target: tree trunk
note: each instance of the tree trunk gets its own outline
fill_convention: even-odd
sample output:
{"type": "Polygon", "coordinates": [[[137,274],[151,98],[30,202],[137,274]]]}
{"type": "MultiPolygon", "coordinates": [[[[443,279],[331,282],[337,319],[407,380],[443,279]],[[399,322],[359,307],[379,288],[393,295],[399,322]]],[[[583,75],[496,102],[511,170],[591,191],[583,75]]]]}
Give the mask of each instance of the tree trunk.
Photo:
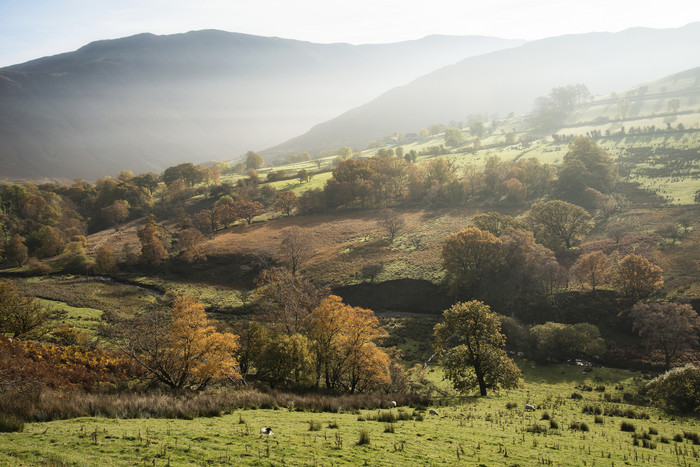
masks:
{"type": "Polygon", "coordinates": [[[480,396],[487,396],[486,385],[484,378],[484,376],[481,372],[477,372],[477,378],[479,386],[480,394],[480,396]]]}

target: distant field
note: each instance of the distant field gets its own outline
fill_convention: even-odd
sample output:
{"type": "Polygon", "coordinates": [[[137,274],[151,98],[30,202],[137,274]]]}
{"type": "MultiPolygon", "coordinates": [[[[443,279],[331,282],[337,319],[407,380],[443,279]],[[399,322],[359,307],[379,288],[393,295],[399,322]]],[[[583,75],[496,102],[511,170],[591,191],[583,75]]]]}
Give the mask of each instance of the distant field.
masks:
{"type": "Polygon", "coordinates": [[[52,300],[38,299],[39,303],[48,308],[55,310],[64,312],[65,316],[60,321],[61,324],[65,324],[71,327],[87,331],[94,334],[100,323],[104,311],[92,308],[73,307],[63,302],[52,300]]]}
{"type": "MultiPolygon", "coordinates": [[[[0,464],[9,465],[361,465],[538,465],[698,465],[700,448],[684,437],[683,433],[699,433],[699,418],[665,414],[658,410],[615,402],[628,393],[632,394],[643,381],[641,374],[628,371],[596,368],[587,373],[579,366],[559,366],[530,369],[526,362],[519,362],[526,369],[523,389],[480,398],[445,398],[433,405],[440,415],[429,415],[425,409],[401,407],[395,409],[332,413],[299,412],[285,408],[234,411],[222,416],[189,420],[157,419],[119,419],[83,418],[25,425],[24,433],[0,433],[0,464]],[[639,446],[635,446],[632,432],[621,431],[622,422],[632,424],[639,446]],[[593,413],[582,413],[587,406],[593,411],[610,412],[597,418],[593,413]],[[361,430],[366,433],[369,444],[358,445],[361,430]],[[260,428],[272,427],[273,436],[259,434],[260,428]],[[524,411],[524,403],[535,405],[536,411],[524,411]],[[318,431],[310,431],[311,421],[318,431]],[[377,416],[389,421],[376,421],[377,416]]],[[[428,377],[440,384],[440,372],[436,370],[428,377]]]]}

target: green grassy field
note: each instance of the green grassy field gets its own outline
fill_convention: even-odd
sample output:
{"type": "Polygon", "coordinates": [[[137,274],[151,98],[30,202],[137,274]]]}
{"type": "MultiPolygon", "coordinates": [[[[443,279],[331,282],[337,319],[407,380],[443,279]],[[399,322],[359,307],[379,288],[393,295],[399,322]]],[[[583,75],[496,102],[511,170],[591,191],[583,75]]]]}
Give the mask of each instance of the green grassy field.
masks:
{"type": "MultiPolygon", "coordinates": [[[[188,420],[83,418],[25,425],[24,433],[0,433],[0,464],[5,465],[415,465],[642,465],[699,465],[700,447],[683,437],[683,433],[697,433],[700,428],[699,418],[670,415],[655,409],[614,402],[643,383],[642,374],[629,371],[595,368],[588,372],[578,366],[559,366],[533,369],[522,361],[520,366],[526,369],[523,388],[483,398],[449,398],[440,400],[433,407],[440,415],[430,415],[425,408],[398,407],[390,410],[366,410],[344,413],[313,413],[284,408],[275,409],[239,410],[217,417],[188,420]],[[632,432],[621,431],[622,422],[633,424],[641,446],[635,446],[632,432]],[[628,416],[598,415],[583,412],[585,406],[628,416]],[[274,430],[272,436],[258,434],[260,429],[269,426],[274,430]],[[362,430],[369,439],[369,444],[358,444],[362,430]],[[535,405],[536,411],[524,411],[525,402],[535,405]]],[[[435,369],[428,377],[444,387],[440,371],[435,369]]]]}
{"type": "Polygon", "coordinates": [[[37,299],[41,305],[51,309],[59,311],[64,313],[60,320],[60,323],[81,330],[87,331],[91,334],[95,333],[102,319],[103,311],[98,309],[81,307],[74,307],[62,302],[53,300],[37,299]]]}

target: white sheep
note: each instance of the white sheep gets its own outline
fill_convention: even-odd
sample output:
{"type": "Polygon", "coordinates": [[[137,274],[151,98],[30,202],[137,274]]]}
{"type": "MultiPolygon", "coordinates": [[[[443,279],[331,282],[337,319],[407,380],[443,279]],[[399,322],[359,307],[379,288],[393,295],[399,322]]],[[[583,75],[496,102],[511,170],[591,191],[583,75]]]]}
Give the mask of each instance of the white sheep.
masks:
{"type": "Polygon", "coordinates": [[[525,406],[525,410],[530,411],[534,411],[535,409],[535,407],[530,404],[526,404],[525,406]]]}
{"type": "Polygon", "coordinates": [[[267,427],[260,429],[260,434],[273,435],[272,429],[270,427],[267,427]]]}
{"type": "Polygon", "coordinates": [[[390,403],[393,407],[397,407],[397,405],[396,401],[391,401],[390,403]]]}
{"type": "Polygon", "coordinates": [[[430,415],[434,415],[439,416],[439,414],[436,410],[432,409],[430,409],[429,412],[430,415]]]}

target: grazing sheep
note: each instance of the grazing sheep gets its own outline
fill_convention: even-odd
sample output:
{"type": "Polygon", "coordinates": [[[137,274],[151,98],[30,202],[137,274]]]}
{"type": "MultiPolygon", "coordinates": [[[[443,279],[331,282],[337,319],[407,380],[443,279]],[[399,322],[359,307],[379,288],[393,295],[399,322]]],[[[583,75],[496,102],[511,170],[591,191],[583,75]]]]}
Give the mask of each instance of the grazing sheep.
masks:
{"type": "Polygon", "coordinates": [[[272,429],[270,427],[267,427],[260,429],[260,434],[273,435],[272,429]]]}
{"type": "Polygon", "coordinates": [[[530,404],[526,404],[525,406],[525,410],[530,411],[534,411],[535,409],[535,407],[530,404]]]}
{"type": "Polygon", "coordinates": [[[434,415],[439,416],[439,414],[436,410],[432,409],[430,409],[429,412],[430,415],[434,415]]]}
{"type": "Polygon", "coordinates": [[[393,407],[397,407],[397,405],[396,401],[391,401],[390,403],[393,407]]]}

